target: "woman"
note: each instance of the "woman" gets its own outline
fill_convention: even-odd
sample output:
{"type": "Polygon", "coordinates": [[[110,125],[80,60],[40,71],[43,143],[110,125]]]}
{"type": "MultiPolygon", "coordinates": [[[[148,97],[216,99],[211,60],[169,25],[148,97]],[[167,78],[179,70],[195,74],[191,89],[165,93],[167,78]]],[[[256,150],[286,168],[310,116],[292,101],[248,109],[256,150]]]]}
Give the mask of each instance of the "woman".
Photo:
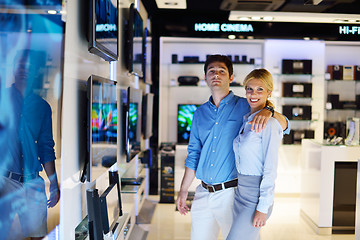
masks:
{"type": "Polygon", "coordinates": [[[271,74],[265,69],[256,69],[247,75],[244,81],[244,85],[246,90],[246,97],[251,109],[249,114],[244,116],[244,122],[237,137],[233,140],[233,147],[235,155],[236,166],[238,174],[238,184],[235,195],[234,210],[234,221],[227,239],[232,240],[238,239],[251,240],[260,239],[260,228],[265,225],[266,221],[271,214],[273,203],[275,182],[278,159],[278,148],[283,135],[283,131],[278,121],[273,118],[270,118],[264,130],[258,133],[251,131],[251,126],[249,123],[257,113],[263,109],[268,103],[268,99],[273,89],[273,82],[271,74]]]}

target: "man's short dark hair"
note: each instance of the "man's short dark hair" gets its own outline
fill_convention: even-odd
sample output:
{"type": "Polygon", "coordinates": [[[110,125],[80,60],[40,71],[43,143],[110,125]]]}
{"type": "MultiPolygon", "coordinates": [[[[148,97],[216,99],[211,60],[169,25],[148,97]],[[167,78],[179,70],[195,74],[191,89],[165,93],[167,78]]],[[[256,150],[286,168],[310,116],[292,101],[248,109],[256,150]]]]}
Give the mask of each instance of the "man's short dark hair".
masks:
{"type": "Polygon", "coordinates": [[[228,57],[224,55],[217,54],[215,55],[211,55],[207,57],[204,67],[204,71],[206,75],[207,69],[209,65],[210,64],[214,62],[220,62],[224,63],[227,67],[228,68],[229,76],[233,75],[233,66],[232,62],[228,57]]]}

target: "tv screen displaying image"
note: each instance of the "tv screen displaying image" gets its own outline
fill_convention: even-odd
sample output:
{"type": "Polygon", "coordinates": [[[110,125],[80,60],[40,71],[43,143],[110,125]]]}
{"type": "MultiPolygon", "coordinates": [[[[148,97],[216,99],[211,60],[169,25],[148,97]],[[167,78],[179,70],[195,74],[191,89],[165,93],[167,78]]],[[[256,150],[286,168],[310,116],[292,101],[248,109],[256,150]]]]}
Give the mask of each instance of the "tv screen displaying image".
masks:
{"type": "Polygon", "coordinates": [[[138,154],[141,150],[141,137],[142,107],[142,90],[131,87],[129,87],[127,97],[128,95],[128,111],[127,116],[128,114],[127,125],[127,145],[126,143],[127,151],[127,160],[128,162],[132,160],[134,156],[138,154]]]}
{"type": "Polygon", "coordinates": [[[129,105],[129,134],[128,132],[130,142],[136,142],[137,138],[137,131],[138,113],[138,103],[132,102],[130,102],[129,105]]]}
{"type": "Polygon", "coordinates": [[[87,85],[88,108],[87,111],[87,159],[86,168],[84,168],[84,177],[88,181],[92,181],[92,168],[99,167],[104,171],[109,167],[109,160],[113,165],[117,160],[117,154],[116,149],[118,132],[119,128],[117,127],[118,121],[118,109],[117,102],[116,81],[94,75],[91,75],[88,80],[87,85]]]}
{"type": "Polygon", "coordinates": [[[116,143],[117,139],[117,103],[100,103],[92,102],[92,121],[91,119],[92,126],[92,142],[111,142],[116,143]]]}
{"type": "Polygon", "coordinates": [[[90,14],[89,41],[89,46],[88,44],[89,51],[103,58],[108,61],[116,61],[118,58],[118,7],[118,0],[91,0],[90,5],[90,14]]]}
{"type": "Polygon", "coordinates": [[[191,127],[192,122],[194,113],[196,110],[200,105],[201,104],[178,104],[177,125],[178,131],[177,138],[177,142],[180,143],[188,143],[190,135],[191,127]]]}

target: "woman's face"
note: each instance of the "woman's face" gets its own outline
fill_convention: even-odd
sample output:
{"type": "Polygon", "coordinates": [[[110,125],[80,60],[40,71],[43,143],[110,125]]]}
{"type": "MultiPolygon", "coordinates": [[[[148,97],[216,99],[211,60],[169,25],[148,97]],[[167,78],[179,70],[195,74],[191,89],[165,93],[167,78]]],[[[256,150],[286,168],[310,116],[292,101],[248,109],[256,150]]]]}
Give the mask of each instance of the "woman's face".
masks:
{"type": "Polygon", "coordinates": [[[265,85],[260,79],[254,78],[247,83],[246,90],[246,97],[249,104],[251,108],[251,112],[254,112],[259,110],[265,107],[266,105],[267,98],[270,96],[271,92],[267,89],[265,85]]]}

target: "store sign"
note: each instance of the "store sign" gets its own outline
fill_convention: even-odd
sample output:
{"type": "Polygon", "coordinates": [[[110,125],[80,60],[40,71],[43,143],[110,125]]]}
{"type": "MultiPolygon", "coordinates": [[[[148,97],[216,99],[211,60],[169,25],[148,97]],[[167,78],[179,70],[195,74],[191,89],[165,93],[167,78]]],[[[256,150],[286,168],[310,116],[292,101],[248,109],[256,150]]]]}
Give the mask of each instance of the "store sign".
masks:
{"type": "Polygon", "coordinates": [[[357,35],[355,34],[359,35],[360,33],[360,26],[339,26],[339,32],[340,34],[349,35],[357,35]]]}
{"type": "Polygon", "coordinates": [[[195,31],[212,32],[254,32],[254,30],[252,24],[241,24],[221,23],[223,24],[217,23],[195,23],[194,28],[195,31]]]}
{"type": "Polygon", "coordinates": [[[117,29],[116,30],[116,25],[114,24],[97,24],[96,27],[96,32],[103,32],[116,31],[117,29]]]}

